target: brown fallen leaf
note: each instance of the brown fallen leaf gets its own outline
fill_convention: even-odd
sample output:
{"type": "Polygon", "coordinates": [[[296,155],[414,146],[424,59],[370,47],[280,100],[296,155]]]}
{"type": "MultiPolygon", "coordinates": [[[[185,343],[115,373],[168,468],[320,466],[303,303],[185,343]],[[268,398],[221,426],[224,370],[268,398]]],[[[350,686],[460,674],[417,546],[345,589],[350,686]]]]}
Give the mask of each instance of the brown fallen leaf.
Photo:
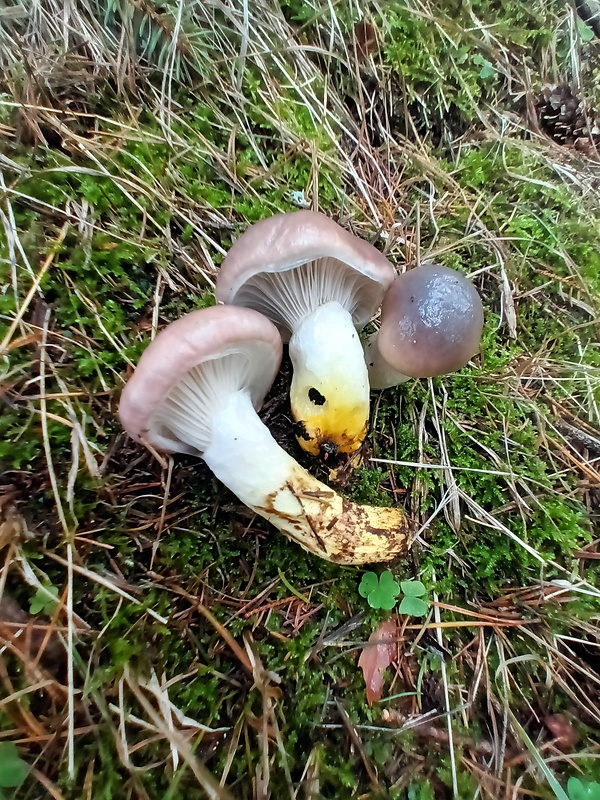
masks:
{"type": "Polygon", "coordinates": [[[564,714],[556,713],[558,714],[547,715],[544,719],[544,723],[555,738],[554,743],[559,750],[570,751],[577,745],[580,737],[578,732],[572,724],[564,714]]]}
{"type": "Polygon", "coordinates": [[[354,35],[356,46],[356,51],[359,62],[364,62],[377,49],[377,31],[373,24],[364,20],[356,24],[354,31],[354,35]]]}
{"type": "Polygon", "coordinates": [[[27,527],[24,519],[18,512],[13,502],[16,492],[11,492],[12,486],[0,488],[0,550],[7,546],[26,538],[27,532],[27,527]]]}
{"type": "Polygon", "coordinates": [[[397,652],[398,628],[396,619],[390,619],[385,621],[372,633],[359,658],[358,665],[362,670],[366,686],[367,702],[371,705],[380,699],[384,681],[384,672],[395,660],[397,652]]]}

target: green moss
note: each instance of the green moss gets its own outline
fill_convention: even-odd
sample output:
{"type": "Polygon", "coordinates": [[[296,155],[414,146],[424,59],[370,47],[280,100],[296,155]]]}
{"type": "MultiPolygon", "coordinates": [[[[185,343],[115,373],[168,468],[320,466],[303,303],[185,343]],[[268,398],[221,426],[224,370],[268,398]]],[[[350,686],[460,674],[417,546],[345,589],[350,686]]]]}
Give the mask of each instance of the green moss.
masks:
{"type": "MultiPolygon", "coordinates": [[[[383,505],[398,501],[423,521],[439,511],[422,535],[428,544],[392,566],[396,578],[421,578],[443,602],[471,608],[517,589],[571,573],[574,552],[590,541],[591,524],[580,473],[564,468],[553,427],[564,410],[587,420],[598,390],[597,301],[600,291],[597,210],[592,199],[561,180],[542,146],[516,133],[497,139],[479,125],[480,113],[518,111],[505,71],[525,61],[536,84],[551,53],[560,70],[569,41],[557,25],[564,5],[473,0],[468,3],[430,3],[432,19],[396,2],[386,6],[375,63],[392,88],[400,84],[425,140],[418,161],[384,143],[373,156],[394,186],[381,198],[378,172],[362,174],[364,154],[346,141],[343,121],[333,142],[319,114],[310,109],[291,69],[259,70],[249,49],[240,94],[244,127],[208,77],[231,81],[231,64],[206,63],[205,83],[176,90],[171,141],[156,121],[154,103],[140,98],[136,122],[128,129],[107,123],[102,146],[88,138],[94,156],[8,141],[5,153],[25,171],[7,168],[12,213],[34,276],[54,246],[68,203],[71,225],[25,317],[35,327],[48,318],[48,437],[60,498],[78,522],[77,562],[134,595],[135,603],[76,572],[73,579],[74,607],[90,626],[75,652],[77,697],[76,780],[71,784],[51,747],[31,753],[67,798],[79,798],[89,764],[94,764],[90,796],[115,800],[132,795],[177,799],[199,795],[198,785],[186,765],[173,770],[169,745],[163,738],[141,745],[140,727],[126,723],[139,773],[123,766],[118,714],[120,685],[126,715],[145,716],[123,679],[126,672],[170,680],[169,698],[180,711],[204,724],[227,727],[227,733],[192,737],[198,756],[218,778],[227,762],[232,728],[241,718],[244,730],[227,778],[235,797],[251,797],[253,776],[262,758],[255,727],[263,706],[259,690],[220,635],[194,607],[199,597],[243,648],[245,641],[280,680],[275,713],[294,787],[298,785],[309,759],[318,765],[322,798],[350,798],[374,791],[357,750],[350,746],[335,700],[343,704],[389,797],[423,800],[451,791],[453,777],[447,750],[409,733],[382,730],[381,706],[368,707],[356,655],[382,618],[357,594],[362,570],[319,562],[260,520],[250,517],[199,461],[177,458],[170,487],[159,465],[121,437],[116,412],[119,387],[150,339],[158,296],[158,325],[215,302],[207,277],[242,228],[269,214],[295,209],[301,192],[312,202],[316,180],[320,210],[353,216],[374,239],[377,232],[352,175],[339,165],[340,147],[365,183],[384,227],[408,235],[419,219],[422,256],[432,248],[447,265],[472,275],[484,299],[486,319],[481,355],[456,375],[404,384],[379,394],[368,444],[374,457],[409,462],[409,466],[364,462],[342,493],[358,502],[383,505]],[[71,419],[58,377],[65,387],[103,476],[90,478],[81,458],[74,483],[71,419]],[[462,524],[455,531],[438,507],[449,486],[441,464],[448,457],[458,489],[488,516],[461,502],[462,524]],[[515,307],[518,337],[510,337],[498,263],[500,253],[515,307]],[[427,141],[437,124],[466,134],[442,152],[427,141]],[[494,520],[552,564],[546,564],[489,522],[494,520]],[[419,759],[423,774],[404,780],[413,755],[419,759]],[[328,644],[325,637],[350,620],[356,624],[328,644]],[[304,608],[280,576],[312,602],[304,608]]],[[[22,545],[24,558],[57,588],[66,586],[66,571],[49,556],[65,545],[48,476],[39,405],[39,341],[12,349],[0,424],[0,459],[33,535],[22,545]]],[[[547,688],[546,650],[525,633],[572,635],[574,620],[595,624],[596,598],[582,595],[566,603],[532,608],[516,599],[522,629],[502,629],[512,667],[511,707],[537,721],[549,710],[572,711],[573,701],[558,685],[547,688]]],[[[287,1],[281,10],[298,25],[298,38],[285,47],[308,47],[315,70],[323,57],[315,43],[334,27],[330,7],[287,1]]],[[[32,276],[19,261],[14,287],[9,242],[1,242],[0,336],[31,288],[32,276]]],[[[335,91],[355,93],[355,75],[340,55],[339,63],[311,81],[311,89],[324,105],[335,91]]],[[[413,631],[407,629],[403,652],[416,674],[441,682],[440,665],[422,640],[410,656],[413,631]]],[[[288,796],[283,760],[271,741],[271,795],[288,796]]],[[[451,655],[466,652],[474,631],[444,628],[444,642],[451,655]]],[[[6,584],[24,608],[33,594],[14,566],[6,584]]],[[[468,685],[473,673],[449,659],[446,665],[450,688],[468,685]]],[[[349,46],[357,19],[337,3],[335,18],[349,46]]],[[[459,797],[475,795],[474,778],[457,757],[459,797]]],[[[468,735],[487,730],[485,699],[479,696],[468,735]]],[[[22,706],[50,719],[45,697],[23,695],[22,706]]],[[[504,663],[491,645],[486,670],[493,677],[504,663]]],[[[579,573],[598,586],[598,568],[577,561],[579,573]]],[[[25,686],[24,672],[15,662],[15,690],[25,686]]],[[[393,236],[388,238],[394,260],[400,252],[393,236]]],[[[13,720],[1,718],[2,729],[13,730],[13,720]]],[[[586,744],[594,733],[580,723],[586,744]]],[[[463,617],[444,610],[445,622],[463,617]]]]}

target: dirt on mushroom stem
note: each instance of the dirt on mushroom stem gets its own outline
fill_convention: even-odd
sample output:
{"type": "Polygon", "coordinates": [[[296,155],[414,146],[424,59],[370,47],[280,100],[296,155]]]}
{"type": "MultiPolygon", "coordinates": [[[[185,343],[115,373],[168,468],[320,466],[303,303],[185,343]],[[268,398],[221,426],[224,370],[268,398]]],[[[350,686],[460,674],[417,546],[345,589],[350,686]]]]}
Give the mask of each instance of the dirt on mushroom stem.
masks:
{"type": "Polygon", "coordinates": [[[299,467],[277,491],[268,494],[264,504],[254,507],[257,512],[272,522],[283,532],[307,550],[327,560],[342,564],[359,564],[389,561],[407,552],[411,545],[416,527],[401,508],[364,506],[345,499],[329,488],[313,479],[307,480],[305,470],[299,467]],[[288,504],[290,498],[299,503],[303,515],[286,514],[282,507],[288,504]]]}
{"type": "Polygon", "coordinates": [[[290,402],[290,392],[293,370],[287,347],[285,344],[280,370],[259,412],[259,417],[269,429],[276,442],[300,464],[317,476],[338,487],[346,485],[349,481],[355,468],[364,462],[364,452],[369,450],[364,441],[359,449],[352,452],[342,452],[335,442],[325,439],[321,441],[318,450],[313,454],[299,444],[299,439],[310,439],[302,420],[294,422],[290,402]],[[316,461],[314,455],[319,457],[316,461]]]}
{"type": "Polygon", "coordinates": [[[212,411],[210,445],[200,454],[213,472],[244,504],[269,521],[280,531],[315,555],[336,563],[357,564],[387,561],[407,551],[414,528],[400,508],[362,506],[345,499],[306,470],[278,445],[255,411],[247,394],[243,392],[223,393],[218,410],[212,411]]]}

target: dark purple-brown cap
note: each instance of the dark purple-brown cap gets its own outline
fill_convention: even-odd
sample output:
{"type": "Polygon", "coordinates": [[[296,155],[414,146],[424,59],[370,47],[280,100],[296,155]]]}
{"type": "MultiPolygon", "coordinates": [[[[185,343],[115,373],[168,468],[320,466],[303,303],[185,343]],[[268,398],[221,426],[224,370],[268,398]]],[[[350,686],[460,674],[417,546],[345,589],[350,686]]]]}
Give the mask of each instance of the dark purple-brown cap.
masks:
{"type": "Polygon", "coordinates": [[[372,245],[347,231],[323,214],[306,210],[271,216],[249,227],[232,246],[222,264],[216,283],[216,297],[219,302],[256,308],[284,329],[292,330],[294,322],[326,302],[337,299],[350,313],[357,328],[363,327],[378,309],[384,294],[394,279],[394,270],[390,262],[372,245]],[[306,265],[312,268],[298,270],[306,265]]]}
{"type": "Polygon", "coordinates": [[[421,378],[445,374],[461,369],[479,349],[483,325],[483,308],[477,289],[464,276],[452,269],[434,264],[427,264],[415,268],[397,277],[382,302],[381,325],[377,340],[379,353],[386,363],[405,376],[421,378]]]}
{"type": "Polygon", "coordinates": [[[281,338],[276,328],[267,318],[253,310],[231,306],[216,306],[191,312],[170,324],[146,348],[133,375],[124,387],[119,408],[119,415],[124,428],[133,439],[160,451],[200,454],[209,443],[211,407],[219,407],[219,390],[246,389],[255,408],[259,408],[278,371],[282,353],[281,338]],[[176,429],[180,431],[188,414],[194,429],[194,444],[184,441],[181,435],[176,435],[168,417],[171,413],[178,416],[176,429]],[[188,398],[193,406],[187,409],[188,398]],[[180,390],[185,383],[185,392],[180,390]]]}

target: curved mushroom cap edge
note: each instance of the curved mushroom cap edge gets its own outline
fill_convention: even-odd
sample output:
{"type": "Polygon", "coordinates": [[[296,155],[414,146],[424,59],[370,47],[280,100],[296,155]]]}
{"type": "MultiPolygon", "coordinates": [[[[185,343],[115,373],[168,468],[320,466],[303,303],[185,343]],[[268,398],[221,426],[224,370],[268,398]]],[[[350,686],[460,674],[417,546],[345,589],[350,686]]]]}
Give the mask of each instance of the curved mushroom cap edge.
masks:
{"type": "Polygon", "coordinates": [[[161,403],[181,378],[194,367],[206,361],[215,359],[251,342],[265,344],[265,352],[273,356],[258,367],[253,376],[255,382],[251,389],[252,400],[255,408],[259,408],[275,378],[280,365],[282,354],[282,340],[276,328],[266,317],[251,309],[219,305],[191,312],[171,323],[160,332],[143,353],[133,374],[124,387],[119,406],[119,417],[124,428],[135,441],[142,442],[150,424],[161,403]]]}
{"type": "Polygon", "coordinates": [[[217,301],[229,304],[235,303],[236,295],[245,282],[260,273],[282,272],[315,260],[331,258],[346,264],[373,283],[373,290],[363,302],[364,307],[357,313],[361,325],[366,324],[379,307],[384,293],[391,285],[396,272],[389,260],[370,243],[351,233],[322,213],[306,210],[300,210],[276,215],[260,220],[249,227],[234,243],[224,259],[218,274],[215,289],[217,301]]]}

